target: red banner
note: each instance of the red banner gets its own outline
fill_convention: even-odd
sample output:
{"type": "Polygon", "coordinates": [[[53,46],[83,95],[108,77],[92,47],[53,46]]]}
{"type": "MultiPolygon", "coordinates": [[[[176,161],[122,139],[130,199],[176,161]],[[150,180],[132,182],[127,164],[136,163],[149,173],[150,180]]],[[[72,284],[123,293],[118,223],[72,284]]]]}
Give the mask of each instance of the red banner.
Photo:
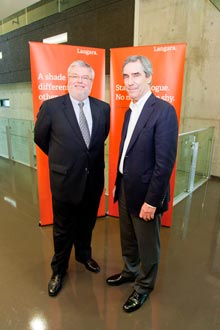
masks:
{"type": "MultiPolygon", "coordinates": [[[[130,100],[124,87],[122,72],[122,66],[126,57],[133,55],[142,55],[148,57],[152,64],[153,68],[153,73],[152,92],[157,96],[171,103],[176,109],[178,120],[180,119],[181,104],[185,54],[186,44],[168,44],[164,45],[160,45],[142,46],[111,49],[111,62],[110,76],[111,104],[111,127],[109,141],[109,197],[108,206],[109,204],[108,214],[114,216],[118,216],[118,205],[113,203],[112,191],[114,186],[115,181],[118,157],[119,146],[121,135],[121,130],[125,112],[129,106],[130,100]]],[[[171,225],[172,217],[172,208],[174,192],[175,174],[176,169],[174,169],[171,179],[171,197],[169,209],[163,216],[162,221],[162,225],[169,226],[171,225]]]]}
{"type": "MultiPolygon", "coordinates": [[[[34,120],[43,101],[67,93],[67,70],[70,64],[75,60],[84,60],[92,66],[95,72],[95,78],[91,92],[91,96],[104,100],[105,96],[105,50],[103,49],[77,46],[65,45],[48,44],[36,42],[30,42],[31,77],[32,81],[32,86],[34,113],[34,120]]],[[[40,209],[40,225],[47,225],[53,223],[52,207],[47,156],[37,147],[36,149],[37,157],[39,205],[40,209]]],[[[98,216],[104,215],[106,214],[104,192],[99,207],[98,216]]]]}

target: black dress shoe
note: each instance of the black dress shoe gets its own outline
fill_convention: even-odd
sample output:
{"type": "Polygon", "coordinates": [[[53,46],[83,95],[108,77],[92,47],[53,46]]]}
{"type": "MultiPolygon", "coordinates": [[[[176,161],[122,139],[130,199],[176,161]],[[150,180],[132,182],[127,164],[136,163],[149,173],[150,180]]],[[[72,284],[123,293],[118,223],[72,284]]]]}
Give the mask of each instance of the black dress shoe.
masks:
{"type": "Polygon", "coordinates": [[[122,276],[122,274],[120,273],[118,274],[116,274],[106,279],[107,284],[111,286],[118,286],[124,283],[130,282],[134,282],[135,281],[135,277],[131,276],[133,277],[126,277],[122,276]]]}
{"type": "Polygon", "coordinates": [[[89,269],[89,271],[97,273],[100,272],[101,268],[100,270],[100,267],[95,260],[91,259],[90,259],[85,262],[84,263],[85,266],[88,271],[89,269]]]}
{"type": "Polygon", "coordinates": [[[52,276],[48,284],[48,292],[49,296],[56,296],[58,294],[62,287],[62,282],[63,276],[60,274],[55,274],[57,275],[52,275],[52,276]]]}
{"type": "Polygon", "coordinates": [[[131,295],[130,295],[128,299],[123,306],[123,310],[126,312],[132,312],[140,308],[146,300],[148,298],[149,294],[147,293],[141,294],[135,291],[133,291],[131,295]]]}

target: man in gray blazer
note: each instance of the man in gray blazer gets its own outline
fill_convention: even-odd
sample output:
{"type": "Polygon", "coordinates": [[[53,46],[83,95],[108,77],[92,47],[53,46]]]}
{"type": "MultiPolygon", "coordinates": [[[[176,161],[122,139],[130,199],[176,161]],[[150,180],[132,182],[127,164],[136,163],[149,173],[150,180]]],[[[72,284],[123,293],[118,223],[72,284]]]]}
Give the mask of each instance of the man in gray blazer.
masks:
{"type": "Polygon", "coordinates": [[[89,96],[94,78],[94,71],[92,67],[83,61],[75,61],[68,67],[68,94],[45,101],[42,105],[38,114],[34,131],[34,141],[48,157],[49,164],[50,186],[52,194],[54,254],[51,263],[52,275],[48,285],[48,294],[56,297],[62,286],[62,281],[68,267],[72,246],[75,246],[75,258],[78,262],[83,263],[88,270],[94,272],[100,272],[100,267],[92,257],[92,251],[91,246],[92,234],[104,185],[104,143],[109,133],[110,121],[110,105],[104,102],[89,96]]]}
{"type": "Polygon", "coordinates": [[[116,185],[114,193],[114,200],[119,202],[121,244],[124,267],[121,272],[110,277],[106,280],[109,285],[114,286],[129,282],[134,282],[134,290],[123,306],[124,312],[132,312],[141,307],[154,287],[158,268],[160,249],[160,220],[163,213],[168,209],[169,193],[169,181],[175,162],[177,148],[178,128],[177,116],[174,107],[170,104],[154,96],[151,91],[152,75],[152,65],[146,57],[140,56],[131,56],[125,60],[122,71],[126,90],[131,99],[130,107],[125,114],[120,147],[116,185]]]}

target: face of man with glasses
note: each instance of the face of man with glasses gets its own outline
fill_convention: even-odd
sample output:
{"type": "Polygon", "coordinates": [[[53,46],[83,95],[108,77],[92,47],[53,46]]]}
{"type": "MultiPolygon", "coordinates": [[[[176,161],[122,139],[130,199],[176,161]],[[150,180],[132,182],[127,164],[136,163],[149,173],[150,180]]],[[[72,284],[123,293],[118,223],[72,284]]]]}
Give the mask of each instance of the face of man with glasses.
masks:
{"type": "Polygon", "coordinates": [[[70,95],[75,99],[79,101],[82,101],[88,97],[91,91],[93,82],[92,72],[91,72],[90,68],[81,66],[72,66],[68,73],[68,90],[70,95]]]}

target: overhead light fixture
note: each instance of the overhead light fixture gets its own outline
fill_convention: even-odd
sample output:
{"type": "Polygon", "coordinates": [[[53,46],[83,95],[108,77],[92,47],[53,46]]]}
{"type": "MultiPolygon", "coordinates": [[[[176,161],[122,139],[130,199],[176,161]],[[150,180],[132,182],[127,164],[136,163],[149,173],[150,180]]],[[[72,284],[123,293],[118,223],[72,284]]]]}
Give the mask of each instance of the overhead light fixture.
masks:
{"type": "Polygon", "coordinates": [[[64,33],[50,37],[43,39],[43,43],[54,44],[58,44],[63,43],[68,41],[68,39],[67,32],[64,33]]]}
{"type": "Polygon", "coordinates": [[[3,57],[3,55],[1,51],[0,53],[0,59],[4,58],[3,57]]]}

